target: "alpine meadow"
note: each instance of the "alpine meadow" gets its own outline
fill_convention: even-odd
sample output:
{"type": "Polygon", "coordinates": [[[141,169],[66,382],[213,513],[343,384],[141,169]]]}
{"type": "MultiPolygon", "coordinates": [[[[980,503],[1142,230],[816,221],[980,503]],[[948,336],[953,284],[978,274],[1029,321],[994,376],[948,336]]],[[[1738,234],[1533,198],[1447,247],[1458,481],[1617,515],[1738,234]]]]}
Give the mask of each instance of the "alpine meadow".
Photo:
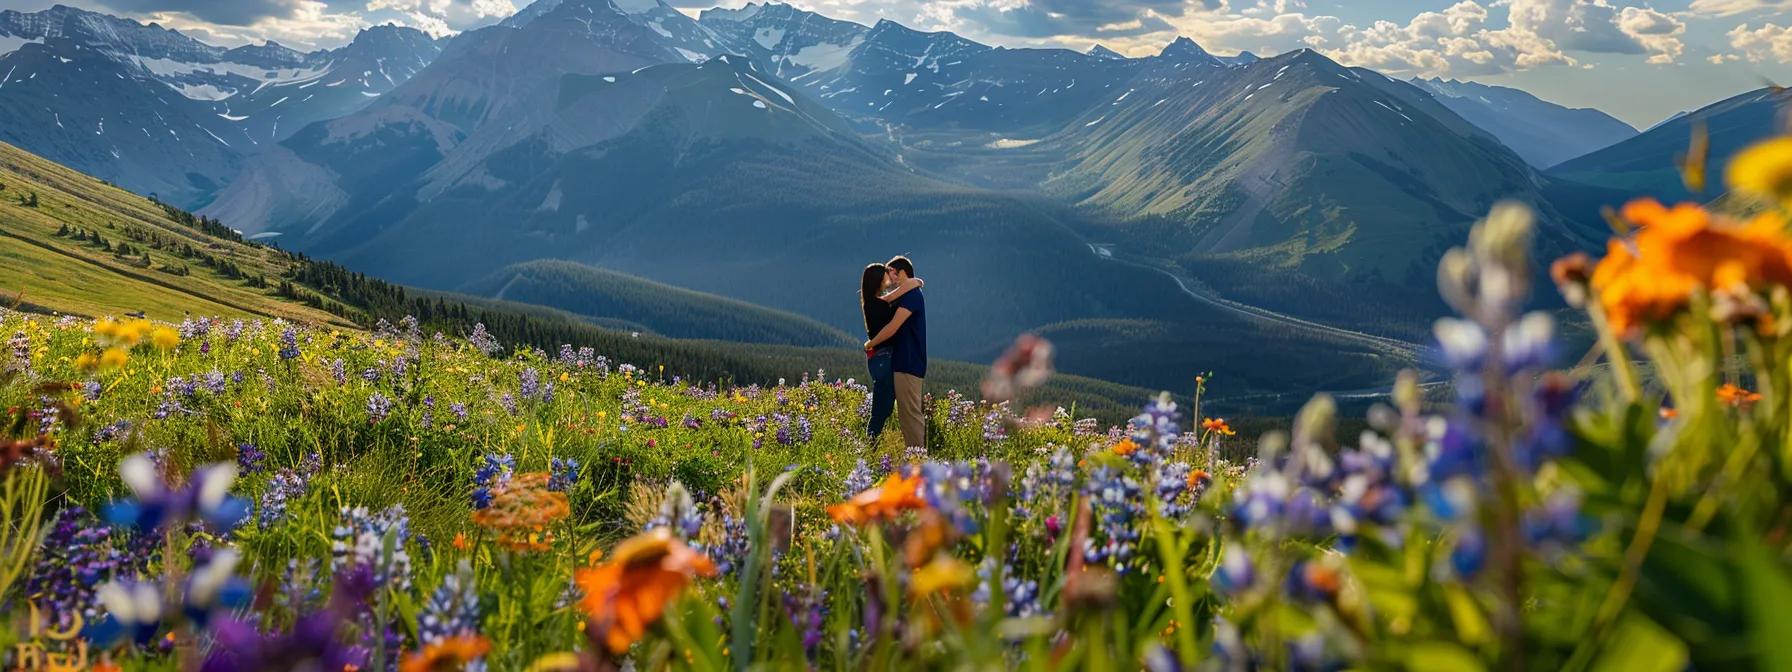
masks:
{"type": "Polygon", "coordinates": [[[386,672],[768,670],[1639,670],[1792,670],[1792,238],[1792,92],[1792,15],[1772,0],[887,0],[303,0],[0,0],[0,667],[11,670],[386,672]]]}

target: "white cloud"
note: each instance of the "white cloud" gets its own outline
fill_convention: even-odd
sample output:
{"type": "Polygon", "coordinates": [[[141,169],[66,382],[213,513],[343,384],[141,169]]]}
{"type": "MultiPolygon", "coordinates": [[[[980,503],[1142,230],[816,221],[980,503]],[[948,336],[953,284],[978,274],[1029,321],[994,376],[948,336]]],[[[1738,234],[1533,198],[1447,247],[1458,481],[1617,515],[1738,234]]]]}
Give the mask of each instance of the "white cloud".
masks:
{"type": "Polygon", "coordinates": [[[1772,62],[1785,63],[1792,62],[1792,25],[1782,27],[1774,23],[1764,23],[1761,27],[1751,30],[1747,24],[1739,25],[1727,33],[1731,46],[1739,52],[1742,57],[1754,62],[1772,62]]]}
{"type": "MultiPolygon", "coordinates": [[[[1305,14],[1297,3],[1263,0],[1244,10],[1193,15],[1170,21],[1176,29],[1219,53],[1245,49],[1268,53],[1304,47],[1314,48],[1343,63],[1397,73],[1428,76],[1493,74],[1556,65],[1591,68],[1594,64],[1574,53],[1643,55],[1650,64],[1676,63],[1685,53],[1685,23],[1676,16],[1645,6],[1618,6],[1607,0],[1463,0],[1442,10],[1420,12],[1404,22],[1382,19],[1366,26],[1347,23],[1335,16],[1305,14]]],[[[1140,35],[1116,46],[1134,54],[1151,52],[1174,34],[1140,35]]]]}
{"type": "Polygon", "coordinates": [[[1689,11],[1696,14],[1723,16],[1731,16],[1759,10],[1792,11],[1792,0],[1693,0],[1689,7],[1689,11]]]}
{"type": "Polygon", "coordinates": [[[326,3],[318,0],[297,0],[288,15],[262,17],[245,26],[228,26],[199,20],[184,12],[157,12],[141,15],[143,22],[154,22],[212,44],[231,46],[272,40],[297,49],[306,50],[335,45],[351,40],[368,21],[354,12],[332,12],[326,3]]]}

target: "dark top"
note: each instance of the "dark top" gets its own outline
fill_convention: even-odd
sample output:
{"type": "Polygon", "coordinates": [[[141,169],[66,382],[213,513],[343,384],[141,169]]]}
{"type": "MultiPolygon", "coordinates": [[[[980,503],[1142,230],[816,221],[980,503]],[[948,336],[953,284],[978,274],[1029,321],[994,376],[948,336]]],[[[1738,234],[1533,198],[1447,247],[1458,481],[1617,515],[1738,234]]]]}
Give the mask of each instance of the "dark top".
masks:
{"type": "Polygon", "coordinates": [[[907,309],[912,313],[891,340],[894,345],[892,364],[893,371],[924,378],[927,366],[925,308],[923,295],[921,289],[914,289],[900,297],[894,307],[907,309]]]}
{"type": "MultiPolygon", "coordinates": [[[[896,307],[889,302],[877,297],[872,297],[864,302],[864,311],[867,327],[867,340],[873,338],[887,326],[894,316],[896,307]]],[[[890,349],[894,339],[881,345],[876,349],[881,351],[890,349]]]]}

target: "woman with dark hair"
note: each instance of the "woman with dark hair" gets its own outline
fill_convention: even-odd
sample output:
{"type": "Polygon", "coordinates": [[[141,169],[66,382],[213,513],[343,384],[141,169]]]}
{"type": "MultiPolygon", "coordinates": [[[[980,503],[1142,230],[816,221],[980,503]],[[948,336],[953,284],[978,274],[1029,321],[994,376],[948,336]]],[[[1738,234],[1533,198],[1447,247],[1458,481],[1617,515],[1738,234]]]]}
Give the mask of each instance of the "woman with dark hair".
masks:
{"type": "MultiPolygon", "coordinates": [[[[891,304],[906,293],[925,284],[921,280],[912,278],[886,290],[889,275],[886,264],[874,263],[865,267],[861,281],[860,300],[868,338],[875,338],[894,317],[896,308],[891,304]]],[[[887,344],[867,351],[872,403],[868,432],[874,442],[893,413],[895,400],[894,374],[892,368],[893,348],[887,344]]]]}

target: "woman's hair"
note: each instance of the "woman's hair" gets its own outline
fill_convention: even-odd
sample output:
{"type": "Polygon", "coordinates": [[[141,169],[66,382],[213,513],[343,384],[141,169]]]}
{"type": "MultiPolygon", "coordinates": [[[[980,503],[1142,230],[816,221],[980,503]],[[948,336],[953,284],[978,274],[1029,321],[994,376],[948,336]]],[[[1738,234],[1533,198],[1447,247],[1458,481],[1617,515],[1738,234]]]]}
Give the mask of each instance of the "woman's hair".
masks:
{"type": "Polygon", "coordinates": [[[868,308],[869,302],[879,300],[886,279],[887,265],[880,263],[873,263],[866,266],[862,275],[860,296],[862,313],[868,330],[870,329],[870,314],[868,308]]]}

